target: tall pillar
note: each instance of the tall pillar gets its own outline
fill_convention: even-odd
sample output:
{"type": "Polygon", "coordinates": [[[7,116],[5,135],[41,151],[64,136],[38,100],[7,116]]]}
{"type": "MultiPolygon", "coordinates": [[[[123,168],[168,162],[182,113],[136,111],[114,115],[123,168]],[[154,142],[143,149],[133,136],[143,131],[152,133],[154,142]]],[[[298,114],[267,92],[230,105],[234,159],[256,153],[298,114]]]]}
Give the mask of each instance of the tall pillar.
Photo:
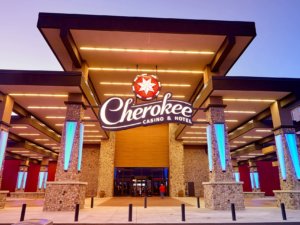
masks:
{"type": "Polygon", "coordinates": [[[27,179],[29,163],[29,159],[25,160],[22,160],[19,166],[18,176],[17,177],[17,181],[16,185],[15,192],[24,192],[25,190],[27,179]]]}
{"type": "Polygon", "coordinates": [[[253,192],[260,192],[260,189],[259,176],[256,163],[250,160],[249,162],[250,178],[251,184],[251,188],[253,192]]]}
{"type": "Polygon", "coordinates": [[[170,124],[169,125],[169,193],[171,197],[183,197],[185,192],[184,166],[184,149],[182,141],[177,141],[175,138],[175,133],[177,129],[177,125],[173,123],[172,123],[170,124]]]}
{"type": "Polygon", "coordinates": [[[277,199],[277,205],[279,206],[281,202],[285,204],[286,208],[293,209],[300,209],[300,165],[299,160],[300,156],[299,145],[300,144],[296,136],[295,130],[293,127],[293,123],[290,111],[286,109],[280,107],[279,102],[276,102],[271,105],[271,109],[274,131],[276,146],[276,151],[279,164],[280,184],[281,190],[273,191],[277,199]]]}
{"type": "Polygon", "coordinates": [[[224,107],[223,102],[221,97],[210,97],[206,103],[206,115],[208,123],[207,130],[208,159],[209,163],[209,182],[203,182],[204,188],[205,207],[208,208],[218,210],[226,210],[230,209],[230,204],[234,202],[236,209],[244,209],[244,200],[242,188],[242,182],[235,182],[233,176],[233,171],[230,154],[230,148],[229,146],[227,128],[225,122],[224,107]]]}
{"type": "Polygon", "coordinates": [[[115,148],[115,132],[110,132],[109,135],[109,139],[107,140],[103,140],[101,141],[99,166],[98,185],[97,196],[102,197],[113,197],[114,191],[114,170],[115,148]]]}
{"type": "Polygon", "coordinates": [[[37,188],[37,192],[45,192],[47,179],[48,179],[48,172],[49,158],[45,157],[44,157],[41,163],[39,175],[38,180],[37,188]]]}
{"type": "Polygon", "coordinates": [[[61,145],[61,149],[59,154],[55,178],[55,182],[47,182],[47,186],[45,194],[44,211],[70,211],[75,210],[76,203],[80,205],[80,209],[84,207],[85,193],[87,182],[80,182],[80,176],[82,152],[84,127],[81,121],[83,117],[83,96],[80,94],[69,94],[68,102],[65,103],[67,107],[66,114],[66,118],[62,132],[61,145]]]}
{"type": "Polygon", "coordinates": [[[5,158],[5,154],[10,125],[11,115],[13,108],[14,101],[13,100],[10,96],[1,96],[0,101],[0,188],[1,190],[2,177],[4,160],[5,158]]]}

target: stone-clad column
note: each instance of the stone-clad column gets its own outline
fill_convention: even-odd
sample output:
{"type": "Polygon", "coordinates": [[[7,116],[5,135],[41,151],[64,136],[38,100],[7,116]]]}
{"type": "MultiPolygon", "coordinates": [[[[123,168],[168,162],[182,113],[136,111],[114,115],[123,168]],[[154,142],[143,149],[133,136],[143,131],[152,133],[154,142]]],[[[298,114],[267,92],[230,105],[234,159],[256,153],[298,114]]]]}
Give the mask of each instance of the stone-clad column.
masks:
{"type": "Polygon", "coordinates": [[[47,179],[48,179],[48,172],[49,158],[45,157],[44,157],[41,163],[39,175],[38,180],[37,188],[37,192],[45,192],[47,179]]]}
{"type": "Polygon", "coordinates": [[[101,141],[100,154],[99,164],[98,187],[97,196],[102,197],[113,197],[114,191],[114,170],[115,148],[115,132],[110,132],[109,135],[109,139],[107,140],[103,140],[101,141]]]}
{"type": "Polygon", "coordinates": [[[18,176],[17,177],[17,181],[16,185],[15,192],[24,192],[25,190],[27,179],[29,163],[29,159],[21,161],[21,162],[19,166],[18,176]]]}
{"type": "Polygon", "coordinates": [[[81,121],[83,117],[83,96],[80,94],[69,94],[68,102],[65,103],[67,107],[66,118],[62,132],[61,145],[61,150],[59,154],[55,178],[55,182],[47,182],[47,186],[45,196],[44,211],[68,211],[75,210],[76,204],[80,204],[80,208],[84,208],[85,192],[87,182],[80,182],[80,169],[82,152],[83,134],[83,125],[81,121]]]}
{"type": "Polygon", "coordinates": [[[207,109],[206,114],[207,120],[209,124],[207,128],[208,158],[209,156],[209,182],[203,182],[204,188],[205,207],[210,209],[223,210],[230,209],[230,203],[234,203],[237,210],[238,209],[244,209],[244,199],[242,189],[242,182],[235,182],[233,178],[233,170],[230,155],[230,148],[229,146],[227,128],[225,122],[224,106],[221,97],[210,97],[205,104],[207,109]]]}
{"type": "Polygon", "coordinates": [[[184,149],[182,141],[177,141],[175,138],[175,133],[177,129],[178,125],[171,123],[173,124],[169,124],[169,192],[171,197],[174,197],[179,196],[183,197],[185,192],[184,165],[184,149]]]}
{"type": "Polygon", "coordinates": [[[281,190],[273,191],[277,199],[277,205],[280,206],[280,203],[285,203],[286,208],[293,209],[300,209],[300,166],[299,162],[300,156],[299,145],[299,141],[296,136],[291,115],[289,110],[281,108],[278,102],[276,102],[271,105],[271,109],[274,131],[276,146],[277,158],[279,163],[279,167],[280,181],[281,190]]]}
{"type": "Polygon", "coordinates": [[[1,188],[2,178],[3,168],[5,157],[6,146],[9,132],[10,123],[12,110],[13,110],[14,101],[13,100],[10,96],[0,96],[0,190],[1,188]]]}

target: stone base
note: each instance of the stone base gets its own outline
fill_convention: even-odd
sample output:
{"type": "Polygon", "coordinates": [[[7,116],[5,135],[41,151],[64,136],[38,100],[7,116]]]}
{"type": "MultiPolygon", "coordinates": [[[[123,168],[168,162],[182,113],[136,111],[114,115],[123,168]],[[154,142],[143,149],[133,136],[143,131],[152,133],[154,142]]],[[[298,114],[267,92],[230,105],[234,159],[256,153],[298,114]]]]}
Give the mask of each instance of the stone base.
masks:
{"type": "Polygon", "coordinates": [[[11,198],[27,198],[36,199],[40,199],[45,197],[45,193],[41,192],[11,192],[10,195],[11,198]]]}
{"type": "Polygon", "coordinates": [[[242,186],[243,182],[203,182],[204,190],[205,208],[207,208],[217,210],[230,210],[231,206],[231,202],[235,204],[235,209],[237,210],[241,210],[245,208],[244,203],[244,197],[242,189],[242,186]]]}
{"type": "Polygon", "coordinates": [[[46,211],[74,211],[76,206],[76,204],[80,204],[80,208],[84,208],[85,197],[85,193],[87,184],[86,182],[57,181],[55,182],[47,182],[47,186],[45,196],[45,200],[43,210],[46,211]]]}
{"type": "Polygon", "coordinates": [[[280,207],[280,203],[284,203],[286,208],[289,209],[300,209],[300,190],[275,190],[273,191],[277,200],[277,206],[280,207]]]}
{"type": "Polygon", "coordinates": [[[243,192],[245,198],[261,198],[265,197],[265,192],[243,192]]]}
{"type": "Polygon", "coordinates": [[[0,209],[4,208],[5,206],[7,194],[10,192],[8,191],[0,191],[0,209]]]}

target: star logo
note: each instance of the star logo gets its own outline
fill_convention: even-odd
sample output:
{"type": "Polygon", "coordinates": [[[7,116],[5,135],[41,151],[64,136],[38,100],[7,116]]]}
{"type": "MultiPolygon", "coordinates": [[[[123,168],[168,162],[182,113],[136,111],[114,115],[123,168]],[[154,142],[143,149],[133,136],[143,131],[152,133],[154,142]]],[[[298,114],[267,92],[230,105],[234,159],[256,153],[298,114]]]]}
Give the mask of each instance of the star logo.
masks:
{"type": "Polygon", "coordinates": [[[137,75],[135,79],[134,80],[132,88],[137,97],[143,100],[151,100],[157,97],[161,88],[161,85],[156,76],[152,75],[143,74],[141,75],[137,75]]]}

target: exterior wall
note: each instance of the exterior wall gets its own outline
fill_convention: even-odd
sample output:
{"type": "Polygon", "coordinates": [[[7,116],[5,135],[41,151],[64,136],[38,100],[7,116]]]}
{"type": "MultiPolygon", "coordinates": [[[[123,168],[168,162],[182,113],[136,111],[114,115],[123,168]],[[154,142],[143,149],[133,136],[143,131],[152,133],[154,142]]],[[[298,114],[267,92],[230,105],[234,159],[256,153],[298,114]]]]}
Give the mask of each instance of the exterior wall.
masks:
{"type": "Polygon", "coordinates": [[[175,133],[176,131],[178,126],[175,124],[171,124],[170,122],[169,127],[169,179],[170,187],[169,192],[171,197],[175,197],[180,195],[180,192],[184,194],[185,187],[184,170],[184,150],[183,143],[180,141],[176,141],[175,138],[175,133]]]}
{"type": "Polygon", "coordinates": [[[112,197],[113,195],[114,170],[115,164],[114,165],[115,159],[115,132],[110,132],[110,136],[108,140],[104,141],[101,142],[100,155],[99,163],[98,184],[97,196],[104,197],[112,197]]]}
{"type": "Polygon", "coordinates": [[[185,182],[194,182],[195,192],[195,196],[203,196],[203,191],[204,191],[203,187],[202,182],[207,182],[209,179],[208,162],[208,158],[207,154],[204,149],[199,149],[199,146],[184,146],[184,164],[185,182]]]}
{"type": "Polygon", "coordinates": [[[156,125],[144,127],[139,127],[122,131],[116,131],[116,144],[115,163],[115,167],[169,167],[169,141],[168,143],[169,129],[168,124],[159,124],[161,125],[156,125]]]}
{"type": "Polygon", "coordinates": [[[80,180],[88,183],[86,189],[86,197],[95,196],[97,192],[98,183],[99,163],[100,149],[100,145],[84,145],[83,148],[82,161],[81,176],[80,180]]]}

